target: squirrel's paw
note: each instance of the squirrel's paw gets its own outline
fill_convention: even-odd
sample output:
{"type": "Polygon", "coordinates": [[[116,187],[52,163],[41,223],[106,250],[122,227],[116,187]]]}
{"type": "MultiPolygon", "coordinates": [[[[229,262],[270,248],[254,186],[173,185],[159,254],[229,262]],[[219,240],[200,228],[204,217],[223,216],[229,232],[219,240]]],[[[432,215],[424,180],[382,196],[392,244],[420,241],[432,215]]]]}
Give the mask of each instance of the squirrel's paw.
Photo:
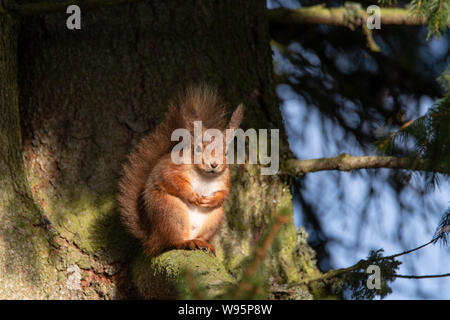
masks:
{"type": "Polygon", "coordinates": [[[221,203],[221,198],[214,194],[209,196],[204,196],[200,198],[198,206],[205,208],[211,208],[219,206],[221,203]]]}
{"type": "Polygon", "coordinates": [[[186,243],[186,249],[195,250],[204,250],[204,251],[212,253],[215,257],[216,254],[214,246],[207,242],[203,240],[199,239],[195,239],[191,240],[187,240],[186,243]]]}
{"type": "Polygon", "coordinates": [[[190,197],[187,197],[187,201],[192,204],[196,206],[198,206],[200,205],[201,197],[195,192],[193,192],[193,193],[188,196],[190,197]]]}

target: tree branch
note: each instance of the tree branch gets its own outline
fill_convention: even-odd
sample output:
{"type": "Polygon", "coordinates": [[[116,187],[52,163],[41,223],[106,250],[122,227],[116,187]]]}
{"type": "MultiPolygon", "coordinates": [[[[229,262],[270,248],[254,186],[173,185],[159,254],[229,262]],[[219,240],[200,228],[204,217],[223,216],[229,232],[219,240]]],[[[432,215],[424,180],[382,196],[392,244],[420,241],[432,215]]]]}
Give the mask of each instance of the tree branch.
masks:
{"type": "Polygon", "coordinates": [[[389,256],[384,257],[382,258],[383,260],[388,259],[393,259],[398,257],[404,255],[408,254],[421,249],[427,246],[432,243],[433,243],[434,240],[432,240],[420,246],[413,249],[408,250],[400,253],[389,256]]]}
{"type": "MultiPolygon", "coordinates": [[[[359,19],[352,18],[350,22],[348,16],[349,9],[346,7],[342,7],[328,8],[323,5],[316,5],[318,6],[313,6],[296,9],[289,9],[281,8],[269,10],[268,15],[270,23],[273,24],[292,25],[299,24],[326,24],[342,26],[349,26],[350,24],[354,26],[360,26],[367,16],[366,12],[363,9],[359,10],[359,19]]],[[[422,25],[427,23],[426,19],[412,16],[409,10],[401,8],[380,8],[380,17],[382,25],[422,25]]]]}
{"type": "Polygon", "coordinates": [[[421,276],[415,275],[393,275],[398,278],[415,279],[421,279],[432,278],[449,277],[450,275],[450,273],[445,273],[447,274],[429,275],[425,275],[421,276]]]}
{"type": "Polygon", "coordinates": [[[361,169],[380,168],[387,168],[413,170],[444,173],[449,174],[449,169],[442,166],[431,166],[426,160],[419,160],[413,169],[412,165],[413,165],[415,159],[407,158],[400,158],[388,156],[354,156],[343,154],[336,157],[316,159],[302,160],[290,159],[286,161],[283,168],[283,172],[292,175],[301,175],[312,172],[333,170],[346,171],[361,169]]]}
{"type": "MultiPolygon", "coordinates": [[[[287,289],[294,287],[311,284],[313,282],[322,281],[339,276],[343,274],[362,269],[366,268],[369,263],[369,259],[362,259],[350,267],[337,269],[334,270],[332,269],[325,273],[317,277],[310,279],[304,279],[298,283],[291,283],[286,286],[287,289]]],[[[394,261],[394,259],[400,256],[408,254],[421,249],[434,242],[432,240],[418,247],[396,254],[388,256],[383,257],[379,257],[376,263],[377,265],[383,260],[390,260],[394,261]]],[[[431,278],[446,277],[450,276],[450,272],[445,274],[431,275],[425,275],[421,276],[415,275],[403,275],[395,274],[392,276],[399,278],[418,279],[431,278]]]]}
{"type": "MultiPolygon", "coordinates": [[[[348,15],[349,7],[326,8],[325,5],[317,5],[308,7],[296,9],[287,9],[283,8],[268,10],[268,14],[270,22],[276,24],[327,24],[347,26],[349,25],[348,15]]],[[[56,12],[64,12],[69,5],[77,5],[82,9],[87,9],[136,2],[143,0],[71,0],[60,2],[48,2],[26,3],[18,4],[12,1],[4,0],[0,2],[0,13],[4,11],[15,13],[22,16],[27,16],[38,15],[56,12]]],[[[413,17],[407,9],[397,8],[381,8],[381,23],[385,25],[421,25],[427,23],[424,18],[413,17]]],[[[358,15],[360,19],[352,19],[351,24],[357,26],[361,25],[362,18],[368,17],[366,13],[362,8],[358,15]]]]}
{"type": "Polygon", "coordinates": [[[343,274],[361,269],[363,264],[364,260],[362,260],[351,266],[346,268],[342,268],[334,270],[333,269],[317,277],[310,279],[306,279],[298,283],[291,283],[286,285],[286,288],[290,288],[303,285],[308,285],[312,283],[312,282],[321,281],[336,277],[343,274]]]}

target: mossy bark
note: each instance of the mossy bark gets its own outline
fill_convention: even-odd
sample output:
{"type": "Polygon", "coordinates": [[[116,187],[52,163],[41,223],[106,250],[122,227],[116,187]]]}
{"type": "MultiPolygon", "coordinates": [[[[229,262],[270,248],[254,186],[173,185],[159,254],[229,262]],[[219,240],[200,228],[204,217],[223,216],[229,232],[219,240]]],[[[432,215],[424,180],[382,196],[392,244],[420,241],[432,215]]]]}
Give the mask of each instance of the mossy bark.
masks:
{"type": "MultiPolygon", "coordinates": [[[[0,253],[0,299],[71,299],[88,297],[93,298],[99,298],[98,294],[91,288],[87,288],[83,294],[78,288],[80,283],[72,280],[77,279],[88,281],[92,276],[86,262],[94,259],[81,252],[55,230],[44,212],[37,206],[32,197],[26,175],[22,153],[22,142],[19,115],[19,91],[17,77],[17,69],[18,65],[17,54],[18,23],[8,16],[0,16],[0,156],[0,253]]],[[[112,295],[114,290],[108,281],[110,289],[103,291],[112,295]]]]}
{"type": "MultiPolygon", "coordinates": [[[[0,291],[1,298],[156,298],[189,296],[184,270],[189,265],[201,283],[213,276],[223,287],[236,285],[252,252],[269,228],[275,213],[282,207],[292,209],[289,183],[276,176],[261,176],[257,166],[234,166],[232,172],[232,192],[226,204],[226,218],[214,243],[218,252],[217,259],[200,252],[172,251],[151,261],[141,255],[139,245],[121,226],[115,198],[121,167],[132,147],[162,119],[169,99],[177,90],[190,83],[204,81],[217,86],[227,101],[230,111],[241,101],[246,105],[244,126],[255,128],[283,128],[273,84],[272,61],[263,1],[252,0],[243,2],[229,1],[212,2],[208,1],[153,1],[122,5],[82,12],[82,29],[73,31],[65,28],[66,13],[56,13],[23,21],[18,42],[19,52],[17,56],[15,24],[9,18],[1,17],[0,69],[0,82],[2,155],[9,155],[0,160],[1,202],[1,243],[9,259],[0,261],[0,281],[7,286],[32,286],[35,291],[0,291]],[[173,281],[170,292],[156,290],[173,281]]],[[[264,261],[263,272],[268,289],[318,273],[305,241],[300,243],[291,220],[282,229],[264,261]]],[[[208,287],[208,296],[220,297],[222,291],[208,287]]],[[[288,152],[285,138],[281,143],[282,157],[288,152]]],[[[310,294],[304,287],[298,297],[311,298],[310,294]]]]}

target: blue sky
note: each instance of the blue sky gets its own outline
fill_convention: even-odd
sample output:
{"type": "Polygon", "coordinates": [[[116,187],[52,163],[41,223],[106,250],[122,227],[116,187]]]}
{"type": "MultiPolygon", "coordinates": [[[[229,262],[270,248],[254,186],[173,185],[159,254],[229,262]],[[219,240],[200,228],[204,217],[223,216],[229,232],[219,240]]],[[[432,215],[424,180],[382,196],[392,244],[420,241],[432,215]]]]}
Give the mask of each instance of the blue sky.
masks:
{"type": "MultiPolygon", "coordinates": [[[[366,257],[371,249],[384,248],[386,256],[414,248],[429,241],[432,237],[440,218],[450,204],[450,186],[448,182],[441,181],[440,187],[430,192],[424,199],[416,199],[413,192],[406,190],[404,195],[418,211],[427,210],[423,216],[419,213],[410,217],[400,214],[401,209],[388,186],[383,186],[383,177],[388,169],[378,169],[380,189],[382,191],[367,211],[367,222],[361,227],[357,215],[365,201],[365,190],[368,186],[365,169],[356,174],[344,172],[322,172],[312,173],[307,176],[307,188],[303,191],[306,197],[320,202],[320,218],[328,235],[340,241],[329,245],[333,268],[347,267],[366,257]],[[343,190],[337,190],[334,181],[335,175],[341,175],[343,190]],[[398,242],[399,231],[408,248],[398,242]],[[362,242],[357,239],[358,229],[362,230],[362,242]],[[344,201],[338,199],[339,192],[343,192],[345,196],[344,201]],[[403,227],[399,230],[399,218],[403,227]]],[[[335,156],[343,152],[355,155],[362,155],[363,151],[350,141],[346,150],[338,150],[332,141],[325,139],[319,125],[318,113],[314,107],[307,106],[302,98],[298,97],[285,86],[278,86],[278,95],[285,100],[281,108],[292,150],[297,158],[304,159],[335,156]],[[298,131],[302,131],[308,139],[297,139],[298,131]],[[308,120],[303,119],[307,116],[308,120]]],[[[418,275],[448,273],[450,264],[450,249],[432,245],[421,250],[401,258],[402,264],[398,274],[414,274],[418,275]]],[[[450,278],[416,280],[397,279],[392,286],[394,292],[386,299],[450,299],[450,278]]],[[[303,222],[302,212],[299,205],[294,206],[294,215],[296,226],[302,226],[303,222]]],[[[330,122],[326,130],[337,139],[342,135],[341,129],[330,122]]],[[[411,189],[422,186],[423,180],[418,174],[411,182],[411,189]]],[[[432,99],[422,99],[421,114],[431,106],[432,99]]]]}
{"type": "MultiPolygon", "coordinates": [[[[408,203],[411,208],[403,208],[394,196],[394,192],[384,180],[389,169],[377,169],[374,187],[377,193],[370,205],[362,211],[366,218],[361,219],[361,210],[366,202],[366,193],[369,187],[369,177],[366,169],[351,173],[334,171],[311,173],[306,176],[305,188],[302,192],[303,196],[314,203],[319,204],[318,214],[327,235],[335,239],[327,247],[331,257],[332,268],[347,267],[366,257],[371,249],[383,248],[386,256],[414,248],[431,240],[441,217],[450,205],[450,182],[442,180],[439,187],[428,192],[423,196],[418,196],[424,185],[424,178],[419,174],[414,174],[401,196],[404,203],[408,203]],[[341,181],[338,185],[336,179],[341,181]]],[[[287,85],[279,85],[276,92],[283,101],[281,108],[291,148],[297,158],[306,159],[335,156],[345,152],[354,155],[370,155],[359,147],[355,140],[347,139],[344,149],[337,147],[337,142],[344,139],[344,131],[330,120],[322,121],[315,106],[306,104],[304,98],[294,93],[287,85]]],[[[399,258],[403,262],[398,273],[420,275],[449,273],[450,269],[450,250],[436,245],[430,245],[423,249],[399,258]]],[[[443,278],[415,280],[398,278],[392,285],[393,293],[385,299],[450,299],[450,278],[443,278]]],[[[445,58],[449,45],[449,36],[438,39],[434,38],[428,41],[428,47],[422,48],[423,63],[433,64],[433,58],[445,58]]],[[[411,104],[412,107],[405,111],[407,120],[414,119],[425,113],[436,102],[428,96],[422,96],[419,105],[411,104]]],[[[293,72],[293,68],[273,47],[275,70],[293,72]]],[[[300,50],[313,65],[321,64],[319,58],[295,43],[289,49],[300,50]]],[[[303,226],[303,213],[300,205],[294,200],[294,217],[296,226],[303,226]]],[[[299,7],[299,1],[283,0],[283,5],[292,8],[299,7]]],[[[351,68],[351,61],[336,59],[341,68],[351,68]]],[[[268,8],[274,7],[273,1],[268,0],[268,8]]],[[[450,56],[446,59],[450,64],[450,56]]],[[[360,118],[354,116],[356,122],[360,118]]]]}

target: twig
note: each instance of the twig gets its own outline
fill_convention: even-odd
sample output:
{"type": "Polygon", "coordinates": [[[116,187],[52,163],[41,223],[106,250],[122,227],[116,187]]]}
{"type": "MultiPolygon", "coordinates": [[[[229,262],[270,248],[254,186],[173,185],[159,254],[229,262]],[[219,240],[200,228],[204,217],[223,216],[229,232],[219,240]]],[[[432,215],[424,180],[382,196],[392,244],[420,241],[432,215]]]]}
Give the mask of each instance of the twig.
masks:
{"type": "Polygon", "coordinates": [[[418,0],[416,11],[417,16],[418,15],[420,11],[421,5],[421,0],[418,0]]]}
{"type": "Polygon", "coordinates": [[[433,243],[433,240],[430,241],[420,246],[413,249],[409,250],[396,254],[389,256],[380,258],[383,260],[389,259],[393,259],[400,256],[411,253],[418,250],[423,248],[427,246],[432,243],[433,243]]]}
{"type": "Polygon", "coordinates": [[[336,157],[315,159],[302,160],[290,159],[285,162],[282,171],[287,174],[292,175],[301,175],[312,172],[333,170],[348,171],[360,169],[381,168],[387,168],[411,170],[429,171],[434,172],[445,173],[449,174],[448,169],[443,166],[431,167],[428,161],[424,160],[420,160],[415,164],[414,168],[411,167],[415,160],[406,157],[402,158],[389,156],[353,156],[345,154],[342,154],[336,157]]]}
{"type": "Polygon", "coordinates": [[[445,273],[447,274],[429,275],[424,275],[420,276],[416,275],[395,275],[393,276],[399,278],[416,279],[421,279],[432,278],[449,277],[450,275],[450,273],[445,273]]]}
{"type": "Polygon", "coordinates": [[[291,288],[297,286],[308,285],[312,283],[312,282],[321,281],[331,278],[353,271],[360,269],[363,264],[366,260],[360,260],[359,262],[349,267],[333,270],[331,270],[325,273],[318,277],[311,279],[304,279],[303,281],[296,283],[287,284],[285,288],[291,288]]]}
{"type": "Polygon", "coordinates": [[[436,16],[435,29],[436,32],[439,32],[440,13],[441,13],[443,1],[441,0],[439,2],[439,4],[436,16]]]}
{"type": "Polygon", "coordinates": [[[191,269],[187,269],[185,275],[188,282],[188,285],[190,290],[194,297],[198,300],[203,300],[204,298],[198,289],[193,276],[192,271],[191,269]]]}
{"type": "Polygon", "coordinates": [[[270,230],[263,243],[256,251],[256,256],[252,263],[246,270],[243,279],[240,283],[238,287],[233,295],[233,299],[238,299],[239,297],[246,288],[249,288],[249,284],[248,282],[252,277],[263,260],[267,252],[275,238],[282,225],[290,221],[289,217],[278,214],[275,217],[275,221],[270,230]]]}
{"type": "Polygon", "coordinates": [[[381,144],[380,142],[380,149],[383,149],[386,144],[387,144],[404,129],[408,127],[415,122],[416,118],[405,123],[396,131],[391,134],[389,138],[385,139],[381,144]]]}

